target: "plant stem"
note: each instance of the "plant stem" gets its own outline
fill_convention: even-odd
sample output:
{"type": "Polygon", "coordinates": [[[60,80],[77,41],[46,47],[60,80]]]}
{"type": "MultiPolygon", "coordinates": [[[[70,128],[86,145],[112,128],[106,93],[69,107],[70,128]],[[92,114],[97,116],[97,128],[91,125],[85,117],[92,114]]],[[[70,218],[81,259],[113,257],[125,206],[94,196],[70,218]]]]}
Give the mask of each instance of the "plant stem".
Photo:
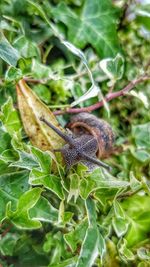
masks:
{"type": "Polygon", "coordinates": [[[122,194],[118,196],[119,199],[126,198],[131,196],[137,193],[143,189],[142,187],[138,188],[137,190],[133,191],[129,191],[122,194]]]}
{"type": "MultiPolygon", "coordinates": [[[[126,86],[122,89],[116,92],[112,92],[107,94],[105,98],[105,101],[108,102],[118,97],[123,96],[126,94],[138,84],[148,80],[150,80],[150,76],[146,75],[144,75],[132,81],[126,86]]],[[[97,103],[87,107],[77,108],[69,108],[62,110],[57,110],[53,112],[56,115],[61,115],[67,113],[73,114],[83,112],[91,112],[103,106],[104,106],[104,101],[102,100],[98,102],[97,103]]]]}

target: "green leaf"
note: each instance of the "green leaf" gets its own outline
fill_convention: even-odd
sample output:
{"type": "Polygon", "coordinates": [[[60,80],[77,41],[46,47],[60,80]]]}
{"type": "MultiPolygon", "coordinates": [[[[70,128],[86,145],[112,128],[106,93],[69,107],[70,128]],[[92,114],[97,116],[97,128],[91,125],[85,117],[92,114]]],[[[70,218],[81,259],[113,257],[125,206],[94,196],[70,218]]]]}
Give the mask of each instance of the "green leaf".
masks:
{"type": "Polygon", "coordinates": [[[85,236],[87,228],[88,228],[88,223],[87,219],[84,219],[80,224],[76,226],[76,228],[72,231],[64,235],[65,240],[66,242],[69,246],[73,252],[77,249],[77,246],[81,244],[85,236]]]}
{"type": "Polygon", "coordinates": [[[46,188],[50,190],[56,194],[60,199],[64,199],[64,195],[62,187],[61,178],[52,174],[48,174],[37,169],[32,169],[31,174],[30,172],[29,183],[32,185],[42,185],[46,188]]]}
{"type": "Polygon", "coordinates": [[[96,189],[95,182],[91,180],[93,179],[82,179],[81,183],[80,184],[80,195],[83,199],[87,199],[87,198],[91,192],[95,189],[96,189]]]}
{"type": "Polygon", "coordinates": [[[48,251],[53,251],[52,256],[50,260],[51,265],[52,264],[55,264],[55,266],[59,263],[61,263],[61,261],[63,258],[67,258],[68,257],[68,253],[67,253],[65,244],[62,233],[59,230],[57,233],[53,234],[49,232],[46,236],[47,240],[46,242],[48,246],[49,243],[50,245],[50,250],[48,251]]]}
{"type": "Polygon", "coordinates": [[[71,258],[59,263],[59,264],[54,263],[56,264],[51,264],[47,266],[50,267],[75,267],[77,259],[76,255],[75,257],[71,258]]]}
{"type": "Polygon", "coordinates": [[[7,233],[0,241],[0,250],[2,254],[2,255],[9,256],[13,256],[15,246],[17,241],[19,237],[19,235],[12,233],[7,233]]]}
{"type": "Polygon", "coordinates": [[[27,169],[31,171],[29,177],[29,183],[32,185],[42,185],[56,194],[60,199],[64,199],[64,195],[61,181],[61,177],[51,174],[51,164],[52,162],[50,154],[48,152],[44,152],[35,147],[31,147],[31,150],[32,154],[23,151],[19,151],[19,155],[20,157],[19,161],[12,163],[11,166],[14,166],[27,169]]]}
{"type": "Polygon", "coordinates": [[[33,87],[34,92],[38,95],[38,96],[41,100],[47,104],[49,104],[51,99],[51,93],[49,89],[46,85],[40,84],[36,85],[33,87]]]}
{"type": "Polygon", "coordinates": [[[135,177],[133,172],[130,172],[130,186],[133,191],[135,191],[139,189],[139,187],[140,189],[142,185],[140,181],[135,178],[137,177],[135,177]]]}
{"type": "Polygon", "coordinates": [[[42,197],[37,201],[37,202],[34,207],[30,209],[29,214],[32,219],[40,220],[41,221],[53,223],[58,221],[58,210],[54,208],[46,198],[42,197]]]}
{"type": "Polygon", "coordinates": [[[143,163],[148,162],[150,161],[150,153],[143,149],[134,149],[136,150],[130,149],[133,156],[139,161],[143,163]]]}
{"type": "Polygon", "coordinates": [[[117,200],[115,200],[113,204],[114,204],[114,208],[115,214],[117,218],[121,218],[124,219],[125,218],[125,214],[121,206],[117,200]]]}
{"type": "Polygon", "coordinates": [[[111,175],[107,172],[103,173],[103,171],[99,168],[95,170],[85,179],[86,178],[82,179],[82,180],[80,184],[80,194],[83,199],[86,199],[89,195],[92,192],[102,188],[123,188],[128,186],[129,184],[129,183],[124,181],[120,181],[111,175]]]}
{"type": "Polygon", "coordinates": [[[16,82],[20,80],[23,76],[22,71],[20,69],[13,67],[15,66],[10,66],[7,71],[5,75],[6,82],[16,82]]]}
{"type": "Polygon", "coordinates": [[[143,104],[146,109],[149,109],[149,104],[148,97],[146,96],[147,95],[142,92],[137,92],[134,90],[132,90],[128,93],[131,95],[138,98],[143,104]]]}
{"type": "Polygon", "coordinates": [[[90,0],[86,0],[81,11],[80,15],[78,15],[72,10],[64,3],[60,3],[57,7],[53,9],[53,13],[54,19],[63,22],[67,26],[68,30],[68,37],[69,41],[76,45],[76,46],[80,48],[84,48],[87,44],[91,44],[93,47],[102,58],[116,55],[119,49],[119,46],[116,31],[116,16],[117,12],[115,8],[112,6],[112,2],[110,0],[104,1],[99,2],[99,0],[95,0],[91,2],[90,0]]]}
{"type": "Polygon", "coordinates": [[[136,10],[136,14],[138,22],[139,22],[149,30],[150,30],[150,24],[149,26],[150,20],[150,14],[149,16],[150,12],[150,5],[148,0],[147,4],[143,5],[145,4],[139,6],[136,10]]]}
{"type": "Polygon", "coordinates": [[[127,243],[128,247],[131,247],[137,243],[145,239],[148,232],[149,232],[150,216],[150,208],[149,204],[150,198],[149,196],[144,196],[137,195],[130,197],[130,198],[123,201],[123,203],[121,203],[121,205],[129,219],[130,225],[126,235],[125,236],[126,241],[127,239],[127,243]]]}
{"type": "Polygon", "coordinates": [[[75,203],[79,195],[79,176],[77,174],[73,174],[71,175],[70,176],[70,188],[68,197],[67,201],[69,202],[72,198],[73,197],[74,197],[74,201],[75,203]]]}
{"type": "Polygon", "coordinates": [[[52,160],[50,154],[48,152],[44,152],[35,147],[32,147],[31,150],[34,157],[37,163],[38,163],[41,170],[48,174],[50,173],[51,169],[52,160]]]}
{"type": "Polygon", "coordinates": [[[128,230],[129,222],[125,217],[125,214],[121,206],[117,200],[114,200],[113,204],[114,208],[114,211],[115,215],[113,219],[112,217],[112,223],[115,231],[118,237],[120,237],[124,235],[127,231],[128,230]]]}
{"type": "Polygon", "coordinates": [[[86,235],[84,240],[83,241],[82,245],[81,250],[78,261],[77,262],[76,267],[87,267],[87,266],[91,267],[95,260],[98,255],[98,249],[99,237],[97,228],[89,227],[86,232],[86,235]]]}
{"type": "Polygon", "coordinates": [[[135,158],[143,163],[150,161],[150,123],[148,122],[149,123],[133,126],[132,127],[132,136],[135,142],[136,148],[130,147],[131,152],[132,154],[135,158]]]}
{"type": "Polygon", "coordinates": [[[112,202],[116,195],[120,190],[119,188],[99,188],[94,194],[94,196],[100,203],[104,208],[108,203],[108,205],[112,202]]]}
{"type": "Polygon", "coordinates": [[[0,218],[1,222],[0,239],[0,266],[7,267],[74,267],[78,266],[91,267],[117,267],[128,266],[149,267],[150,255],[149,247],[150,241],[150,141],[149,124],[150,120],[149,105],[149,98],[150,80],[147,80],[150,72],[149,55],[150,27],[149,0],[126,1],[86,0],[43,0],[6,0],[0,2],[0,27],[4,32],[2,47],[0,43],[0,106],[12,96],[13,103],[9,103],[1,110],[0,133],[0,218]],[[71,119],[71,115],[67,114],[69,107],[79,104],[79,108],[95,109],[108,93],[115,93],[127,86],[133,85],[137,79],[136,88],[126,95],[110,101],[110,111],[104,100],[104,108],[93,111],[95,115],[107,120],[111,112],[110,120],[116,134],[116,140],[112,153],[103,160],[112,166],[111,172],[99,167],[92,174],[85,165],[80,164],[65,175],[64,170],[64,162],[56,162],[61,158],[61,153],[56,153],[56,158],[51,151],[61,148],[65,144],[61,138],[39,120],[42,115],[58,127],[58,121],[62,126],[62,132],[71,119]],[[57,109],[61,109],[65,114],[56,118],[57,109]],[[45,190],[36,195],[33,190],[45,190]],[[14,51],[20,56],[14,59],[14,51]],[[1,57],[3,50],[4,52],[5,62],[1,57]],[[40,100],[44,101],[47,106],[43,106],[40,100]],[[17,117],[18,107],[21,116],[17,117]],[[7,63],[14,60],[13,64],[7,63]]]}
{"type": "Polygon", "coordinates": [[[96,211],[96,207],[94,201],[92,199],[88,198],[86,201],[87,217],[88,215],[89,226],[94,226],[95,228],[96,224],[96,220],[97,218],[96,211]]]}
{"type": "Polygon", "coordinates": [[[11,201],[12,208],[15,208],[18,200],[24,192],[25,192],[29,189],[28,180],[28,172],[24,171],[17,171],[11,168],[7,168],[9,167],[5,164],[3,166],[4,166],[2,170],[2,163],[1,161],[0,164],[0,169],[1,173],[0,178],[0,204],[1,202],[0,209],[0,221],[5,218],[5,212],[7,203],[11,201]]]}
{"type": "Polygon", "coordinates": [[[127,263],[130,261],[134,261],[135,257],[135,256],[130,249],[127,248],[127,243],[125,239],[120,239],[120,241],[118,243],[118,247],[119,253],[121,257],[123,260],[124,261],[127,263]]]}
{"type": "Polygon", "coordinates": [[[49,152],[44,152],[40,150],[37,148],[32,147],[32,153],[36,161],[36,165],[38,162],[38,168],[31,168],[31,170],[29,178],[29,183],[32,185],[42,185],[46,188],[50,190],[56,194],[60,199],[64,199],[64,195],[61,181],[61,177],[51,174],[51,165],[52,161],[51,160],[51,156],[47,153],[49,152]]]}
{"type": "Polygon", "coordinates": [[[41,227],[41,223],[36,219],[34,219],[30,218],[29,214],[29,210],[34,207],[37,202],[39,199],[42,191],[43,191],[42,189],[37,187],[38,188],[34,188],[26,192],[20,197],[18,202],[16,211],[12,211],[11,208],[12,207],[11,202],[8,203],[7,208],[6,215],[18,228],[25,229],[34,229],[39,228],[41,227]]]}
{"type": "Polygon", "coordinates": [[[7,163],[16,162],[14,161],[18,160],[18,153],[13,149],[7,149],[1,154],[0,158],[6,162],[7,163]]]}
{"type": "MultiPolygon", "coordinates": [[[[100,61],[100,67],[103,71],[108,77],[111,81],[111,87],[118,79],[119,81],[122,77],[124,72],[124,59],[122,55],[119,54],[118,53],[114,59],[112,58],[107,58],[100,61]]],[[[110,86],[110,83],[109,84],[110,86]]]]}
{"type": "Polygon", "coordinates": [[[6,103],[2,106],[1,110],[2,112],[0,114],[0,118],[2,121],[5,128],[10,135],[12,135],[15,133],[13,132],[18,132],[21,128],[21,121],[20,121],[18,113],[13,106],[12,98],[10,97],[9,97],[6,103]]]}
{"type": "Polygon", "coordinates": [[[13,44],[15,48],[19,51],[21,56],[25,58],[30,58],[34,57],[40,60],[40,52],[38,46],[33,42],[29,40],[24,36],[19,36],[19,38],[17,38],[14,42],[14,44],[13,44]]]}
{"type": "Polygon", "coordinates": [[[16,66],[17,62],[20,57],[20,56],[17,50],[11,46],[11,45],[5,37],[1,31],[0,32],[0,56],[4,61],[10,65],[16,66]]]}
{"type": "Polygon", "coordinates": [[[150,254],[148,250],[149,249],[147,249],[143,247],[142,249],[142,247],[138,249],[137,252],[138,257],[143,260],[148,260],[149,262],[150,258],[150,254]]]}
{"type": "Polygon", "coordinates": [[[112,219],[112,224],[114,229],[116,233],[119,238],[124,235],[125,235],[128,229],[129,225],[129,221],[126,219],[116,217],[112,219]]]}
{"type": "Polygon", "coordinates": [[[150,149],[150,122],[147,123],[139,125],[132,126],[132,135],[135,141],[135,143],[137,147],[137,148],[141,148],[150,149]]]}
{"type": "Polygon", "coordinates": [[[90,199],[89,198],[86,202],[86,206],[89,224],[89,226],[87,229],[85,237],[83,242],[82,245],[78,261],[77,262],[76,267],[84,267],[88,266],[91,267],[99,253],[101,254],[101,260],[103,257],[103,255],[105,251],[105,243],[103,238],[99,232],[97,227],[96,220],[96,211],[94,202],[90,199]]]}
{"type": "Polygon", "coordinates": [[[5,150],[9,148],[10,148],[11,144],[11,139],[10,135],[6,132],[0,127],[0,153],[1,153],[5,150]]]}
{"type": "Polygon", "coordinates": [[[42,79],[46,78],[46,79],[50,78],[49,79],[53,77],[53,74],[51,69],[49,69],[51,68],[41,63],[34,58],[33,57],[32,64],[32,70],[31,68],[34,77],[38,79],[42,79]]]}
{"type": "Polygon", "coordinates": [[[22,150],[22,151],[17,150],[19,154],[19,160],[15,162],[11,163],[11,166],[18,167],[24,169],[31,170],[35,167],[39,167],[39,165],[31,153],[28,153],[22,150]]]}

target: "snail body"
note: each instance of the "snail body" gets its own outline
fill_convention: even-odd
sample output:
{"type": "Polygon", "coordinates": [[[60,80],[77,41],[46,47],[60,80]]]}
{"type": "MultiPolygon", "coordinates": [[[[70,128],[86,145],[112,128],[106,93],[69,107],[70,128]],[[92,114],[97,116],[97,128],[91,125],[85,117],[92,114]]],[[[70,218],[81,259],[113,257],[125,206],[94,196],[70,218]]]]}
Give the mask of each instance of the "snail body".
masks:
{"type": "Polygon", "coordinates": [[[98,158],[104,158],[108,156],[112,151],[114,140],[114,134],[110,125],[104,120],[100,119],[93,115],[88,113],[83,112],[76,115],[72,116],[71,121],[67,126],[75,135],[79,136],[83,135],[87,133],[92,136],[96,138],[98,146],[97,145],[97,150],[96,154],[98,158]]]}
{"type": "Polygon", "coordinates": [[[68,135],[64,133],[62,133],[59,129],[43,118],[40,119],[50,127],[60,136],[67,142],[62,148],[55,150],[61,152],[65,162],[68,170],[74,165],[78,163],[78,162],[82,162],[89,166],[92,164],[104,167],[104,168],[111,169],[108,165],[101,161],[100,158],[106,157],[112,150],[114,139],[114,135],[111,127],[106,121],[99,119],[95,116],[91,114],[82,112],[76,115],[72,116],[70,123],[67,124],[67,128],[71,129],[72,135],[68,135]]]}

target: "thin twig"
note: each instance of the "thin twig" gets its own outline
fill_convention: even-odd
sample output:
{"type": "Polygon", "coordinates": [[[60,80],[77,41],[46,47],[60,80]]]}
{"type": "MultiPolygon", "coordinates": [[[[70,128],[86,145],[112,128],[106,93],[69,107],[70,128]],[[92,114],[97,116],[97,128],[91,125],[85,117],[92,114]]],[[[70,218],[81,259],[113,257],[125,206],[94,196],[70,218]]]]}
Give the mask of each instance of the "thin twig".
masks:
{"type": "Polygon", "coordinates": [[[47,79],[37,79],[26,77],[22,78],[27,82],[36,84],[39,83],[43,84],[47,82],[49,80],[47,79]]]}
{"type": "Polygon", "coordinates": [[[1,235],[3,237],[10,231],[13,226],[14,225],[10,224],[1,235]]]}
{"type": "MultiPolygon", "coordinates": [[[[132,81],[126,86],[122,89],[116,92],[108,93],[105,98],[105,101],[108,102],[118,97],[123,96],[126,94],[138,84],[148,80],[150,80],[150,76],[146,75],[144,75],[140,77],[139,78],[132,81]]],[[[61,115],[67,113],[71,113],[71,114],[75,113],[86,112],[91,112],[105,105],[103,100],[98,102],[97,103],[87,107],[77,108],[69,108],[62,110],[57,110],[53,112],[56,115],[61,115]]]]}
{"type": "Polygon", "coordinates": [[[137,193],[143,189],[141,186],[139,189],[138,187],[138,189],[134,191],[130,191],[123,193],[117,197],[120,199],[126,198],[132,196],[137,193]]]}

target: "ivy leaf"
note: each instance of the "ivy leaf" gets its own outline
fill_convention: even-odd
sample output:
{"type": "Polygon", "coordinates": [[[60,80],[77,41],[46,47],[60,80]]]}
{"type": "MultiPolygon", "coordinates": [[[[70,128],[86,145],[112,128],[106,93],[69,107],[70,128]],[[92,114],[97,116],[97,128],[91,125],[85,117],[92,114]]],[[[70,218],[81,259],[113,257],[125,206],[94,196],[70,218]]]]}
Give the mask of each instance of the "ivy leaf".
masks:
{"type": "Polygon", "coordinates": [[[76,256],[72,258],[71,258],[59,263],[59,264],[54,263],[56,264],[51,264],[47,266],[50,267],[75,267],[76,266],[77,256],[76,256]]]}
{"type": "Polygon", "coordinates": [[[114,210],[116,217],[123,219],[125,218],[125,216],[124,212],[122,208],[117,200],[115,200],[113,204],[114,206],[114,210]]]}
{"type": "Polygon", "coordinates": [[[142,92],[137,92],[134,90],[132,90],[128,93],[131,95],[138,98],[144,105],[145,108],[148,109],[149,109],[149,104],[148,97],[142,92]]]}
{"type": "Polygon", "coordinates": [[[147,122],[149,123],[138,125],[132,126],[132,135],[135,141],[136,146],[139,148],[150,149],[150,122],[147,122]]]}
{"type": "Polygon", "coordinates": [[[79,195],[79,176],[77,174],[73,174],[71,175],[70,176],[70,188],[68,197],[67,202],[68,202],[70,201],[72,197],[74,197],[74,201],[75,203],[79,195]]]}
{"type": "Polygon", "coordinates": [[[54,208],[46,198],[42,197],[40,197],[40,198],[33,208],[31,210],[30,208],[29,214],[32,219],[40,220],[40,221],[53,223],[58,221],[58,210],[54,208]]]}
{"type": "Polygon", "coordinates": [[[64,195],[62,187],[61,178],[55,175],[43,172],[37,169],[32,169],[31,174],[30,172],[29,183],[32,185],[42,185],[46,188],[50,190],[56,194],[60,199],[64,199],[64,195]]]}
{"type": "Polygon", "coordinates": [[[33,88],[33,90],[37,95],[44,103],[49,104],[51,100],[51,93],[48,87],[42,84],[37,84],[39,85],[35,85],[33,88]]]}
{"type": "Polygon", "coordinates": [[[86,232],[86,235],[84,240],[83,241],[82,245],[81,250],[78,261],[77,262],[76,267],[87,267],[87,266],[91,267],[95,260],[95,259],[98,255],[98,249],[99,237],[97,228],[89,227],[86,232]]]}
{"type": "Polygon", "coordinates": [[[40,60],[40,51],[37,45],[33,42],[29,40],[24,36],[18,36],[20,37],[16,39],[13,44],[15,48],[19,51],[21,56],[25,58],[30,58],[34,57],[40,60]]]}
{"type": "Polygon", "coordinates": [[[124,235],[127,231],[129,224],[128,220],[125,218],[125,214],[122,208],[119,203],[115,200],[113,204],[114,204],[114,211],[115,215],[113,219],[112,218],[112,223],[115,231],[118,237],[120,237],[124,235]]]}
{"type": "Polygon", "coordinates": [[[3,33],[0,30],[0,57],[6,62],[10,65],[16,66],[18,59],[19,61],[20,56],[17,50],[12,46],[11,45],[5,37],[3,33]]]}
{"type": "Polygon", "coordinates": [[[135,142],[136,147],[130,147],[130,150],[134,157],[138,160],[143,163],[148,162],[150,159],[150,124],[149,122],[144,124],[132,126],[132,136],[135,142]]]}
{"type": "Polygon", "coordinates": [[[124,201],[121,204],[122,207],[125,212],[130,219],[130,226],[125,236],[125,238],[127,242],[128,247],[131,247],[137,243],[145,239],[148,232],[149,232],[150,216],[149,217],[150,212],[150,208],[149,204],[150,198],[149,196],[145,196],[135,195],[136,196],[132,196],[131,198],[124,201]]]}
{"type": "Polygon", "coordinates": [[[69,41],[76,45],[76,46],[80,48],[84,48],[87,44],[91,44],[95,48],[97,52],[102,58],[116,55],[119,49],[119,46],[116,31],[116,18],[117,10],[112,6],[112,2],[110,0],[106,1],[102,0],[103,1],[96,0],[92,1],[86,0],[81,11],[80,15],[78,15],[73,11],[64,3],[60,3],[57,7],[53,9],[53,13],[54,19],[63,22],[67,26],[68,30],[68,37],[69,41]]]}
{"type": "Polygon", "coordinates": [[[105,243],[103,238],[99,232],[98,229],[96,222],[96,213],[95,206],[94,202],[90,199],[87,199],[86,204],[87,213],[88,217],[89,226],[87,229],[85,237],[83,242],[82,245],[78,261],[77,262],[76,267],[87,267],[87,266],[91,267],[99,253],[101,253],[101,259],[102,259],[104,251],[105,251],[105,243]]]}
{"type": "Polygon", "coordinates": [[[130,186],[133,191],[135,191],[141,188],[142,187],[142,183],[138,180],[135,178],[137,177],[135,177],[133,172],[130,172],[130,186]]]}
{"type": "Polygon", "coordinates": [[[149,1],[146,2],[148,3],[144,5],[144,4],[139,6],[136,10],[136,14],[138,22],[139,22],[143,25],[149,30],[150,30],[150,24],[149,26],[150,20],[150,6],[149,1]]]}
{"type": "Polygon", "coordinates": [[[94,196],[99,202],[102,206],[103,207],[107,206],[106,205],[111,203],[112,201],[113,203],[113,200],[118,192],[120,191],[120,188],[116,188],[110,187],[111,188],[107,187],[109,188],[105,187],[107,188],[100,188],[97,190],[96,191],[94,194],[94,196]]]}
{"type": "Polygon", "coordinates": [[[11,135],[15,134],[13,133],[19,131],[21,128],[21,123],[18,112],[17,112],[13,106],[12,98],[10,96],[7,101],[1,108],[0,119],[2,120],[3,124],[7,131],[10,135],[11,135]]]}
{"type": "Polygon", "coordinates": [[[24,171],[17,171],[11,168],[7,168],[9,167],[5,164],[3,165],[2,164],[2,162],[0,162],[0,169],[1,173],[0,180],[0,204],[1,202],[0,209],[0,221],[5,218],[5,212],[7,203],[11,201],[12,208],[15,208],[18,200],[24,192],[25,192],[29,189],[28,180],[28,172],[24,171]],[[3,170],[2,167],[2,166],[3,166],[3,170]]]}
{"type": "Polygon", "coordinates": [[[4,129],[0,128],[0,153],[1,153],[5,150],[9,148],[10,148],[11,144],[11,139],[10,135],[6,132],[5,133],[4,129]]]}
{"type": "Polygon", "coordinates": [[[132,252],[127,246],[127,243],[125,239],[120,239],[120,242],[119,240],[117,247],[118,245],[118,250],[120,255],[124,262],[125,261],[127,264],[128,262],[129,261],[133,261],[135,258],[135,256],[132,252]]]}
{"type": "Polygon", "coordinates": [[[18,202],[16,211],[12,211],[11,208],[11,202],[8,203],[7,208],[6,215],[18,228],[25,229],[34,229],[39,228],[41,227],[41,223],[36,219],[31,219],[29,216],[29,210],[33,207],[34,207],[38,200],[39,200],[41,193],[43,190],[40,188],[34,188],[26,192],[20,197],[18,202]]]}
{"type": "Polygon", "coordinates": [[[142,163],[149,162],[150,160],[150,153],[144,149],[135,149],[131,147],[130,150],[132,154],[136,159],[142,163]]]}
{"type": "Polygon", "coordinates": [[[22,71],[19,69],[13,66],[10,66],[6,72],[5,76],[6,82],[16,82],[22,78],[23,76],[22,71]]]}
{"type": "Polygon", "coordinates": [[[46,152],[40,151],[38,148],[32,147],[32,154],[37,165],[37,168],[31,168],[31,171],[29,177],[29,183],[32,185],[42,185],[46,188],[50,190],[56,194],[60,199],[64,199],[64,195],[61,181],[61,177],[51,174],[51,162],[52,164],[51,156],[46,152]]]}
{"type": "Polygon", "coordinates": [[[103,173],[103,171],[99,168],[98,168],[92,172],[89,176],[83,179],[82,180],[80,183],[80,194],[83,199],[86,199],[89,195],[90,193],[98,190],[103,188],[104,191],[106,187],[107,188],[111,189],[115,188],[117,189],[126,187],[130,184],[129,183],[125,181],[121,181],[117,179],[111,175],[107,172],[103,173]]]}
{"type": "Polygon", "coordinates": [[[112,86],[116,81],[121,79],[123,75],[124,71],[124,58],[121,56],[123,55],[117,54],[115,58],[114,59],[112,58],[107,58],[100,61],[100,67],[103,71],[108,77],[110,80],[109,85],[112,86]]]}
{"type": "Polygon", "coordinates": [[[14,248],[19,237],[19,235],[11,233],[6,233],[8,234],[3,237],[2,238],[0,241],[0,250],[2,254],[2,255],[11,256],[13,255],[14,249],[14,248]]]}
{"type": "Polygon", "coordinates": [[[85,236],[87,228],[88,228],[88,222],[86,218],[85,220],[83,220],[79,225],[78,224],[74,230],[64,235],[65,240],[66,242],[72,250],[73,252],[77,249],[77,245],[81,244],[85,236]]]}
{"type": "Polygon", "coordinates": [[[39,79],[43,79],[45,78],[47,79],[53,77],[53,74],[51,69],[50,68],[50,67],[44,65],[34,58],[33,57],[32,64],[32,69],[31,69],[33,74],[35,78],[39,79]]]}
{"type": "Polygon", "coordinates": [[[138,249],[137,252],[138,257],[143,260],[150,260],[150,254],[148,250],[146,248],[142,247],[138,249]]]}
{"type": "Polygon", "coordinates": [[[7,163],[16,162],[14,161],[18,160],[18,155],[17,151],[13,150],[15,149],[9,148],[11,149],[7,149],[3,152],[2,153],[0,157],[0,158],[6,162],[7,163]]]}
{"type": "Polygon", "coordinates": [[[48,174],[50,173],[51,169],[52,160],[50,154],[48,152],[44,152],[35,147],[32,147],[31,150],[33,155],[36,160],[36,162],[38,162],[40,169],[44,172],[48,174]]]}
{"type": "Polygon", "coordinates": [[[38,164],[33,157],[33,155],[24,151],[21,151],[17,150],[19,154],[19,160],[15,162],[11,163],[10,167],[11,166],[18,167],[24,169],[31,170],[35,167],[36,167],[40,166],[38,164]]]}

